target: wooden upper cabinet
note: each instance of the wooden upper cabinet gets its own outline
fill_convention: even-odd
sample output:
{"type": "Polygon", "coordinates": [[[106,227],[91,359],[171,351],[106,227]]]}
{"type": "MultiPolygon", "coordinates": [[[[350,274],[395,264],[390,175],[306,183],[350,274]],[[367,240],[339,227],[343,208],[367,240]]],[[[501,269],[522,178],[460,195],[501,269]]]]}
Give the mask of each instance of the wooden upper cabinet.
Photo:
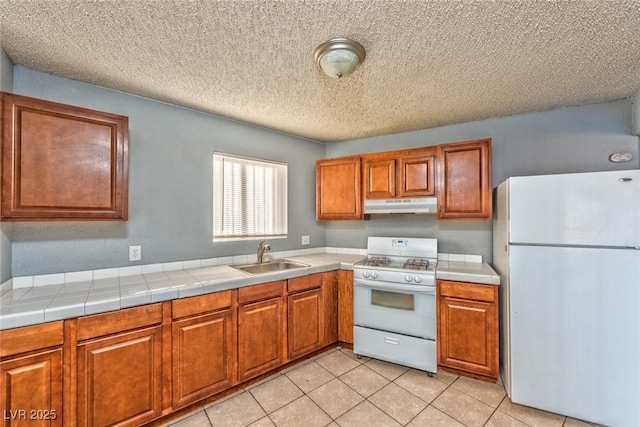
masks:
{"type": "Polygon", "coordinates": [[[435,148],[422,148],[418,149],[403,150],[363,155],[364,199],[381,199],[435,196],[435,162],[436,152],[435,148]]]}
{"type": "Polygon", "coordinates": [[[2,136],[1,219],[8,221],[58,220],[126,220],[128,213],[128,123],[127,117],[2,92],[2,136]]]}
{"type": "Polygon", "coordinates": [[[337,158],[316,161],[316,220],[350,220],[363,218],[361,191],[361,161],[359,156],[337,158]]]}
{"type": "Polygon", "coordinates": [[[483,139],[458,143],[438,145],[438,219],[492,219],[491,151],[491,139],[483,139]]]}
{"type": "Polygon", "coordinates": [[[393,158],[366,158],[363,160],[365,192],[364,199],[373,199],[378,198],[382,199],[393,198],[396,196],[396,167],[397,159],[393,158]]]}
{"type": "Polygon", "coordinates": [[[405,157],[399,160],[399,180],[398,197],[417,197],[434,196],[436,187],[435,184],[435,150],[427,154],[405,157]]]}

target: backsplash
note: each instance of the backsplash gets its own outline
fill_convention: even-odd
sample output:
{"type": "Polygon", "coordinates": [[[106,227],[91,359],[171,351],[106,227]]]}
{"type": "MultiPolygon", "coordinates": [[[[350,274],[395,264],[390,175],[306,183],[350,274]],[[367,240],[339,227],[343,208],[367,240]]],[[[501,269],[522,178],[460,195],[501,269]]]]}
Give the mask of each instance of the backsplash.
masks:
{"type": "MultiPolygon", "coordinates": [[[[72,283],[117,277],[131,276],[143,274],[190,269],[220,265],[237,264],[256,262],[256,253],[243,255],[162,263],[158,263],[93,270],[31,276],[24,276],[11,278],[0,285],[0,296],[13,289],[64,283],[72,283]]],[[[331,253],[361,255],[366,256],[366,249],[330,247],[312,248],[288,251],[271,252],[265,253],[265,260],[275,259],[324,253],[331,253]]],[[[482,255],[438,253],[438,261],[482,263],[482,255]]]]}

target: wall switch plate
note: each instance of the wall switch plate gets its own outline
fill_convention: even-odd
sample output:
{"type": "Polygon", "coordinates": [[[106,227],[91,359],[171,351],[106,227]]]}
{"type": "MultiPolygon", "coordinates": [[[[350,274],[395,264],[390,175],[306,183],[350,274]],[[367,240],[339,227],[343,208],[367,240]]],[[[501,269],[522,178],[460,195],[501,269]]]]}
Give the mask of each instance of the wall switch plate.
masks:
{"type": "Polygon", "coordinates": [[[129,246],[129,261],[140,261],[141,259],[141,246],[129,246]]]}
{"type": "Polygon", "coordinates": [[[310,243],[310,237],[307,235],[303,235],[301,244],[304,245],[309,245],[310,243]]]}

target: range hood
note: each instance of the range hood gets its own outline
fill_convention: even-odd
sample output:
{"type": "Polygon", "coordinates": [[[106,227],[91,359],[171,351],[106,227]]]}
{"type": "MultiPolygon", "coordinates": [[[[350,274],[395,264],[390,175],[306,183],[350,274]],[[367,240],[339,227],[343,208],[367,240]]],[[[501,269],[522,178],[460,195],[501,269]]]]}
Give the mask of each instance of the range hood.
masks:
{"type": "Polygon", "coordinates": [[[400,199],[370,199],[364,201],[364,214],[437,214],[437,197],[426,197],[424,198],[400,199]]]}

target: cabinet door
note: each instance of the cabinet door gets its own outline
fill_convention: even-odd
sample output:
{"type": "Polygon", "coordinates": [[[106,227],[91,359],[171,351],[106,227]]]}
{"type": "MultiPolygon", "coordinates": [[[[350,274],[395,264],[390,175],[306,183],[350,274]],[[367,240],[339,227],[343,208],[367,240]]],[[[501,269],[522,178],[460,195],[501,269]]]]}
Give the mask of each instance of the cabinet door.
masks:
{"type": "Polygon", "coordinates": [[[440,295],[438,301],[438,343],[439,353],[438,364],[443,366],[468,372],[496,379],[498,375],[498,330],[497,289],[492,286],[488,286],[449,282],[438,283],[440,295]]]}
{"type": "Polygon", "coordinates": [[[435,152],[432,154],[419,156],[401,158],[399,161],[399,197],[414,197],[435,196],[435,152]]]}
{"type": "Polygon", "coordinates": [[[353,344],[353,330],[354,326],[353,313],[353,271],[341,270],[340,269],[338,279],[338,340],[342,342],[353,344]]]}
{"type": "Polygon", "coordinates": [[[162,399],[162,327],[158,326],[87,342],[78,346],[77,360],[78,366],[77,384],[78,398],[78,426],[137,426],[161,415],[162,399]]]}
{"type": "Polygon", "coordinates": [[[384,199],[396,197],[396,159],[392,158],[382,159],[365,159],[363,160],[365,193],[364,195],[365,199],[384,199]]]}
{"type": "Polygon", "coordinates": [[[92,219],[127,220],[128,140],[128,121],[127,117],[10,94],[2,93],[3,118],[2,143],[2,197],[1,214],[3,220],[63,220],[92,219]]]}
{"type": "Polygon", "coordinates": [[[322,160],[316,161],[316,220],[339,220],[362,219],[361,176],[361,164],[360,157],[353,156],[341,158],[322,160]]]}
{"type": "Polygon", "coordinates": [[[439,164],[438,179],[438,218],[447,219],[492,219],[491,151],[491,139],[486,139],[438,146],[438,160],[439,164]]]}
{"type": "Polygon", "coordinates": [[[325,316],[324,320],[325,338],[324,345],[328,345],[338,341],[338,278],[339,271],[334,271],[326,272],[322,274],[322,283],[323,303],[325,316]]]}
{"type": "Polygon", "coordinates": [[[282,297],[277,297],[258,302],[239,305],[238,310],[238,378],[240,382],[266,372],[279,366],[286,361],[286,349],[285,338],[286,328],[285,305],[282,297]]]}
{"type": "Polygon", "coordinates": [[[173,382],[173,409],[179,408],[225,389],[233,385],[233,336],[234,332],[232,310],[226,310],[215,313],[186,319],[174,322],[172,326],[173,382]]]}
{"type": "Polygon", "coordinates": [[[324,314],[321,288],[317,288],[312,290],[296,293],[288,296],[288,338],[289,360],[295,359],[323,347],[324,337],[324,314]]]}
{"type": "Polygon", "coordinates": [[[2,426],[6,427],[39,426],[62,426],[62,349],[17,358],[0,363],[0,406],[3,410],[2,426]]]}

